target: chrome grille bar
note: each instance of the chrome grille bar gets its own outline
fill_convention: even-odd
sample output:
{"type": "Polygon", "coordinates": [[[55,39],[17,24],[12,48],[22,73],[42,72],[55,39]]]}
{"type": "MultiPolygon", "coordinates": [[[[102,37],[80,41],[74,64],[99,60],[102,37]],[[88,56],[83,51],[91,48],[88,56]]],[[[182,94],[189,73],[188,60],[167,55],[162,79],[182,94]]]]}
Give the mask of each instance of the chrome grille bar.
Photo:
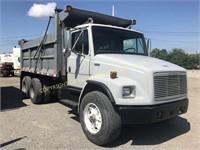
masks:
{"type": "Polygon", "coordinates": [[[163,72],[159,73],[155,73],[154,76],[154,96],[155,100],[159,101],[160,100],[166,100],[183,97],[186,96],[187,92],[187,86],[186,73],[184,72],[163,72]]]}

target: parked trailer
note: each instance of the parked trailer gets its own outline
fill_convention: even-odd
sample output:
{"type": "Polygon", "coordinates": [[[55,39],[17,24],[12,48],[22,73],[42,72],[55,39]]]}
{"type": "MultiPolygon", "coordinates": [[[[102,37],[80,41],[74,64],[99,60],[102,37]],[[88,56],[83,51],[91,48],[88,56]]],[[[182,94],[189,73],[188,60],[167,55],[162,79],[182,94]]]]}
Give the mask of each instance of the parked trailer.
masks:
{"type": "Polygon", "coordinates": [[[54,94],[57,94],[60,102],[76,109],[79,115],[82,128],[87,138],[92,142],[98,145],[103,145],[113,141],[120,135],[122,124],[128,123],[135,124],[141,124],[154,123],[173,118],[179,115],[187,112],[188,104],[186,73],[185,69],[171,63],[157,59],[148,56],[148,43],[146,46],[144,35],[130,28],[137,22],[134,20],[129,20],[89,11],[66,6],[64,10],[56,9],[54,17],[50,17],[50,20],[54,19],[55,31],[46,35],[47,29],[44,36],[37,39],[28,41],[24,40],[19,41],[21,48],[21,67],[20,86],[28,99],[29,96],[34,104],[47,103],[54,94]]]}

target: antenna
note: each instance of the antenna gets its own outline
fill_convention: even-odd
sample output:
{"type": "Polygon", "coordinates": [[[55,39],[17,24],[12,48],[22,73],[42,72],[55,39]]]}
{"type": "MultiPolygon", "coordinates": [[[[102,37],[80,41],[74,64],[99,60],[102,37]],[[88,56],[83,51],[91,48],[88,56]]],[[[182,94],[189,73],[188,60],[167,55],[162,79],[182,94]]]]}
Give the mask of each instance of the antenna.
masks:
{"type": "Polygon", "coordinates": [[[115,8],[113,4],[112,7],[112,16],[115,16],[115,8]]]}

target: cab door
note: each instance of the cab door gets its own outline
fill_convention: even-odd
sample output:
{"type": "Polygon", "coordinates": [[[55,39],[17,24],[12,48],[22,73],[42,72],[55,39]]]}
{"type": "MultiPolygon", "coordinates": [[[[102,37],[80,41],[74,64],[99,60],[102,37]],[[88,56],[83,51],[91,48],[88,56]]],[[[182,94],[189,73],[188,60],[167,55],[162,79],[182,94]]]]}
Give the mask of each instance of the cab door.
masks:
{"type": "Polygon", "coordinates": [[[71,33],[71,44],[72,50],[71,55],[68,59],[67,66],[68,66],[67,71],[68,69],[68,76],[67,74],[68,82],[68,86],[72,86],[82,88],[84,85],[86,80],[89,78],[90,74],[90,59],[89,42],[88,30],[86,29],[82,30],[74,31],[71,33]]]}

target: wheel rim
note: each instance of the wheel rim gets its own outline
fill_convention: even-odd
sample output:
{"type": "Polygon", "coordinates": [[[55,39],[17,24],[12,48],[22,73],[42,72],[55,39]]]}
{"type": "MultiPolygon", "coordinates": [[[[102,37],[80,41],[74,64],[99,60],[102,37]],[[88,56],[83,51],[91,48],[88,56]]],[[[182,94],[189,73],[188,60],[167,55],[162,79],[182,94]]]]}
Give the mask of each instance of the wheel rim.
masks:
{"type": "Polygon", "coordinates": [[[93,134],[95,134],[99,132],[101,128],[102,124],[102,118],[101,113],[99,109],[95,104],[91,103],[90,103],[88,104],[87,104],[84,110],[84,121],[86,126],[90,133],[91,132],[93,134]]]}
{"type": "Polygon", "coordinates": [[[32,86],[30,89],[30,98],[33,99],[34,97],[34,90],[32,86]]]}

